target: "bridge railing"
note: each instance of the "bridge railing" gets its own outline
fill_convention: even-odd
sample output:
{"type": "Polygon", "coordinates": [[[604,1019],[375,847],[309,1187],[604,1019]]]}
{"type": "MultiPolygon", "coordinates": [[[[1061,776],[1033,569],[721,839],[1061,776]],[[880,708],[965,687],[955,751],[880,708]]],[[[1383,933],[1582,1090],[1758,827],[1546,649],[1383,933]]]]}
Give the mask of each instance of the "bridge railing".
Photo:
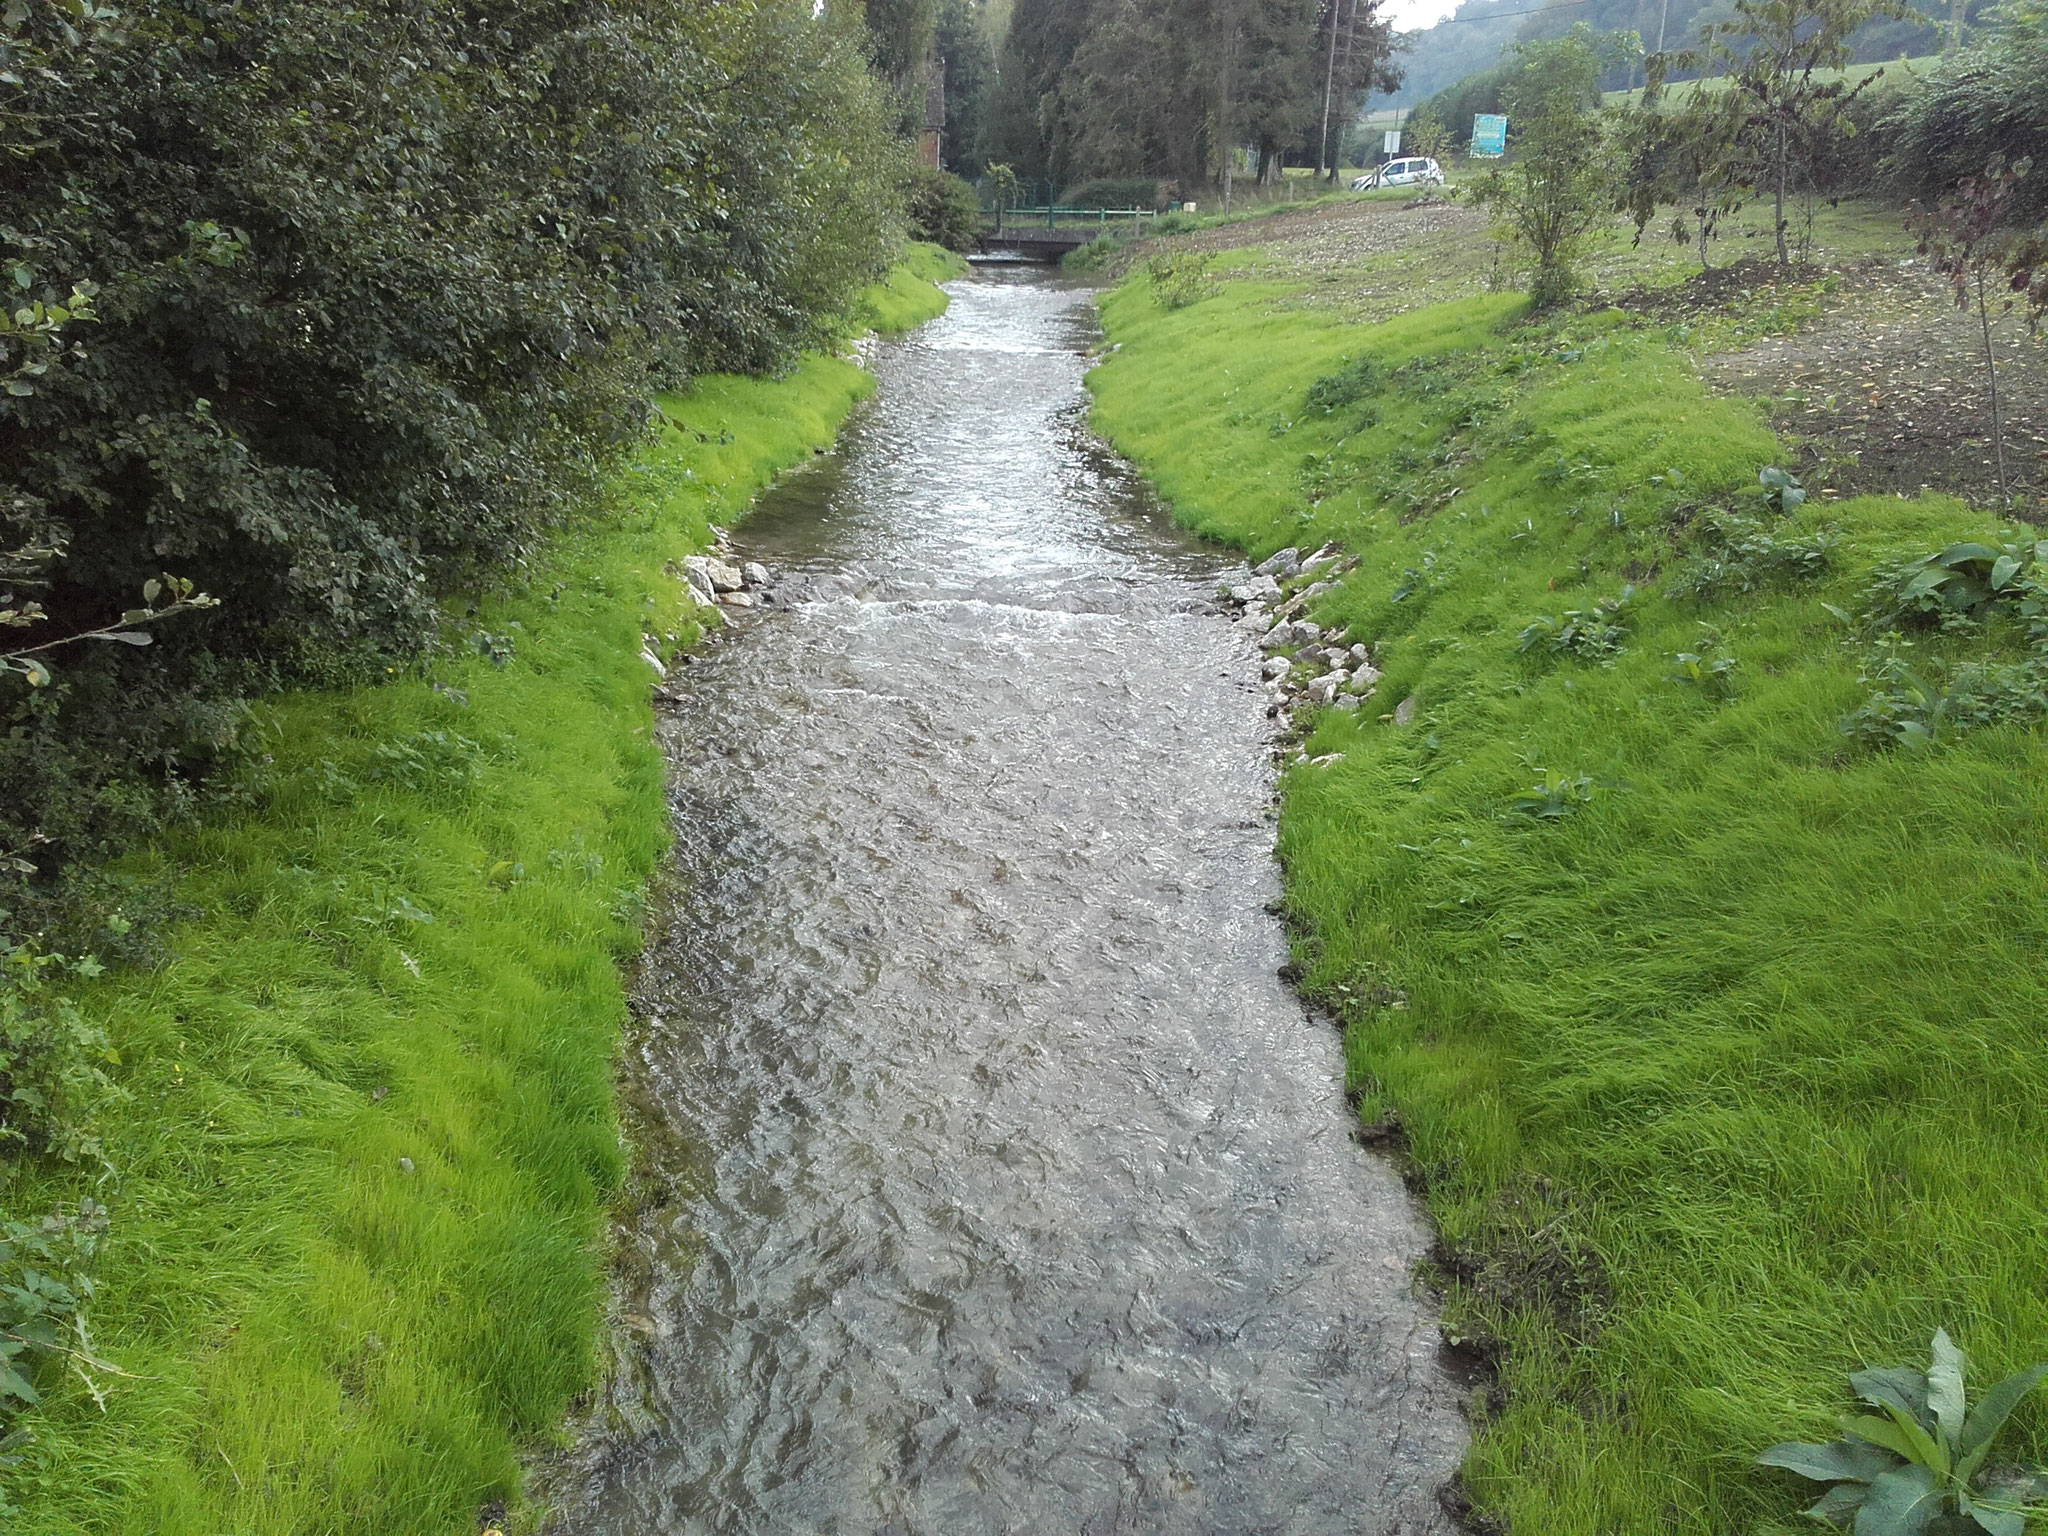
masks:
{"type": "Polygon", "coordinates": [[[994,214],[995,228],[999,233],[1007,229],[1023,230],[1034,227],[1048,229],[1097,227],[1106,230],[1114,221],[1120,228],[1127,222],[1134,231],[1142,229],[1145,221],[1158,218],[1156,211],[1148,209],[1099,209],[1047,205],[1034,207],[1015,207],[999,210],[994,214]]]}

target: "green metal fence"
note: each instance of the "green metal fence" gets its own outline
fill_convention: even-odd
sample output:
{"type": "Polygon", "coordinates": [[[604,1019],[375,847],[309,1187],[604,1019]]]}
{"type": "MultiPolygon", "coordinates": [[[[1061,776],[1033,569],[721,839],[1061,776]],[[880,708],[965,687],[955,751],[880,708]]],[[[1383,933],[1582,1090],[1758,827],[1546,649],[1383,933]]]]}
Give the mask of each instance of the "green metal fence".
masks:
{"type": "Polygon", "coordinates": [[[1133,231],[1141,230],[1145,221],[1157,218],[1157,212],[1149,209],[1096,209],[1047,205],[1034,207],[1015,207],[998,210],[994,216],[997,232],[1009,229],[1043,228],[1048,229],[1097,227],[1105,231],[1114,223],[1121,228],[1126,222],[1133,231]]]}

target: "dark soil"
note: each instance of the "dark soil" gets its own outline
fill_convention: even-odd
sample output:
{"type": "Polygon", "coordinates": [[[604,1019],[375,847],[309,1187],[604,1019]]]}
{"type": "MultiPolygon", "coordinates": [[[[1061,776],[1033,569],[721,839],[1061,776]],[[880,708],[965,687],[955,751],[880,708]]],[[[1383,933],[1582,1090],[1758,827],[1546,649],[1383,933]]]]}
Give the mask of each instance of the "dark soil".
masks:
{"type": "MultiPolygon", "coordinates": [[[[2000,505],[1983,334],[1975,310],[1959,311],[1942,283],[1916,258],[1871,257],[1835,271],[1835,289],[1821,298],[1821,314],[1789,334],[1772,336],[1703,360],[1702,374],[1713,387],[1762,399],[1773,427],[1800,449],[1808,486],[1838,495],[1946,492],[1991,509],[2000,505]]],[[[2048,352],[2017,316],[1995,313],[1990,330],[2004,423],[2006,472],[2014,516],[2048,522],[2048,352]]],[[[1671,303],[1729,303],[1738,291],[1768,280],[1767,263],[1751,261],[1705,274],[1668,296],[1671,303]]]]}

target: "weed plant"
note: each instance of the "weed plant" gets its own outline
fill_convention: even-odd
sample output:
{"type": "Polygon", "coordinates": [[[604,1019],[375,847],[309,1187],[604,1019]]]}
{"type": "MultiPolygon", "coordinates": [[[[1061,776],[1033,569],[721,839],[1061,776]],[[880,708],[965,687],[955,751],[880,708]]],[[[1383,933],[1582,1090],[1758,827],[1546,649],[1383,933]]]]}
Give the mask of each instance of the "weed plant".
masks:
{"type": "MultiPolygon", "coordinates": [[[[1529,322],[1513,297],[1476,296],[1357,326],[1240,267],[1215,297],[1171,312],[1139,281],[1104,298],[1104,323],[1121,348],[1091,374],[1097,425],[1155,481],[1186,525],[1252,553],[1340,539],[1361,561],[1314,609],[1376,652],[1380,709],[1314,717],[1305,750],[1340,760],[1286,775],[1280,843],[1306,984],[1342,1017],[1351,1087],[1366,1121],[1399,1123],[1437,1224],[1447,1331],[1498,1361],[1502,1393],[1481,1393],[1466,1482],[1482,1512],[1519,1531],[1569,1536],[1797,1530],[1798,1480],[1752,1460],[1773,1442],[1827,1434],[1835,1373],[1911,1354],[1945,1324],[1992,1378],[2048,1356],[2048,1062],[2040,1021],[2048,1015],[2048,753],[2036,728],[1992,720],[1917,752],[1858,740],[1841,725],[1871,699],[1865,594],[1877,577],[1960,543],[2015,540],[1991,518],[1941,496],[1759,506],[1759,471],[1787,461],[1751,403],[1709,397],[1672,341],[1611,313],[1529,322]],[[1533,666],[1516,648],[1533,615],[1591,611],[1631,584],[1626,643],[1604,666],[1533,666]],[[1336,415],[1299,411],[1307,391],[1364,354],[1385,373],[1336,415]],[[1305,452],[1355,466],[1310,507],[1295,470],[1305,452]],[[1475,390],[1499,404],[1476,425],[1459,414],[1475,390]],[[1380,426],[1350,435],[1348,412],[1370,405],[1380,426]],[[1713,660],[1740,655],[1739,689],[1713,660]]],[[[2018,612],[2009,620],[1903,632],[1910,655],[1952,666],[2020,666],[2029,644],[2018,612]]],[[[2048,1416],[2038,1395],[2015,1411],[2005,1450],[2032,1463],[2048,1449],[2048,1416]]]]}

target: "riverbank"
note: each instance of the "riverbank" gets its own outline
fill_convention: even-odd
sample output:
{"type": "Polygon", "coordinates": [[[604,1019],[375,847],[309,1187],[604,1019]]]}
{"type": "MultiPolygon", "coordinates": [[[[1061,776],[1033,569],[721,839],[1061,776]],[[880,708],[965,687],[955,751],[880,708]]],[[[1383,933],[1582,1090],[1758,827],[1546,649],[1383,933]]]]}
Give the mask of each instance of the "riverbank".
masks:
{"type": "MultiPolygon", "coordinates": [[[[137,865],[172,882],[184,911],[161,969],[109,978],[82,1000],[113,1036],[124,1099],[107,1119],[108,1178],[94,1185],[26,1177],[8,1187],[7,1209],[23,1217],[88,1192],[111,1212],[90,1318],[95,1365],[45,1383],[43,1405],[15,1421],[8,1530],[29,1533],[445,1533],[474,1529],[480,1509],[518,1497],[520,1448],[553,1434],[569,1401],[591,1383],[603,1293],[603,1216],[622,1173],[611,1072],[625,1002],[619,966],[639,944],[642,888],[668,839],[663,764],[651,737],[650,664],[694,641],[701,619],[675,569],[780,471],[824,446],[873,381],[853,362],[819,357],[780,379],[709,378],[662,402],[670,423],[630,474],[618,515],[558,541],[518,589],[480,599],[450,630],[450,654],[420,675],[355,692],[279,697],[258,712],[270,757],[240,813],[212,816],[137,865]]],[[[942,311],[956,259],[927,247],[869,296],[862,323],[899,330],[942,311]]]]}
{"type": "MultiPolygon", "coordinates": [[[[1828,1436],[1845,1369],[1921,1359],[1937,1325],[1965,1343],[1979,1384],[2046,1355],[2048,1065],[2040,1048],[2048,879],[2048,751],[2028,718],[2037,665],[2009,601],[1980,624],[1927,625],[1871,591],[1875,572],[1969,539],[2031,551],[2035,532],[1948,497],[1773,497],[1758,471],[1795,463],[1756,405],[1704,389],[1681,327],[1614,310],[1525,324],[1513,296],[1355,295],[1327,274],[1295,277],[1284,253],[1226,255],[1206,295],[1170,311],[1140,275],[1102,300],[1112,354],[1091,374],[1097,428],[1151,477],[1185,524],[1251,554],[1333,541],[1358,559],[1307,611],[1371,653],[1377,689],[1355,713],[1303,708],[1284,783],[1280,848],[1306,989],[1339,1017],[1366,1135],[1400,1142],[1442,1232],[1435,1268],[1449,1335],[1498,1368],[1471,1405],[1478,1436],[1463,1479],[1478,1523],[1546,1533],[1792,1531],[1809,1486],[1752,1464],[1771,1442],[1828,1436]]],[[[2048,1413],[2037,1398],[2015,1420],[2000,1455],[2048,1452],[2048,1413]]]]}

